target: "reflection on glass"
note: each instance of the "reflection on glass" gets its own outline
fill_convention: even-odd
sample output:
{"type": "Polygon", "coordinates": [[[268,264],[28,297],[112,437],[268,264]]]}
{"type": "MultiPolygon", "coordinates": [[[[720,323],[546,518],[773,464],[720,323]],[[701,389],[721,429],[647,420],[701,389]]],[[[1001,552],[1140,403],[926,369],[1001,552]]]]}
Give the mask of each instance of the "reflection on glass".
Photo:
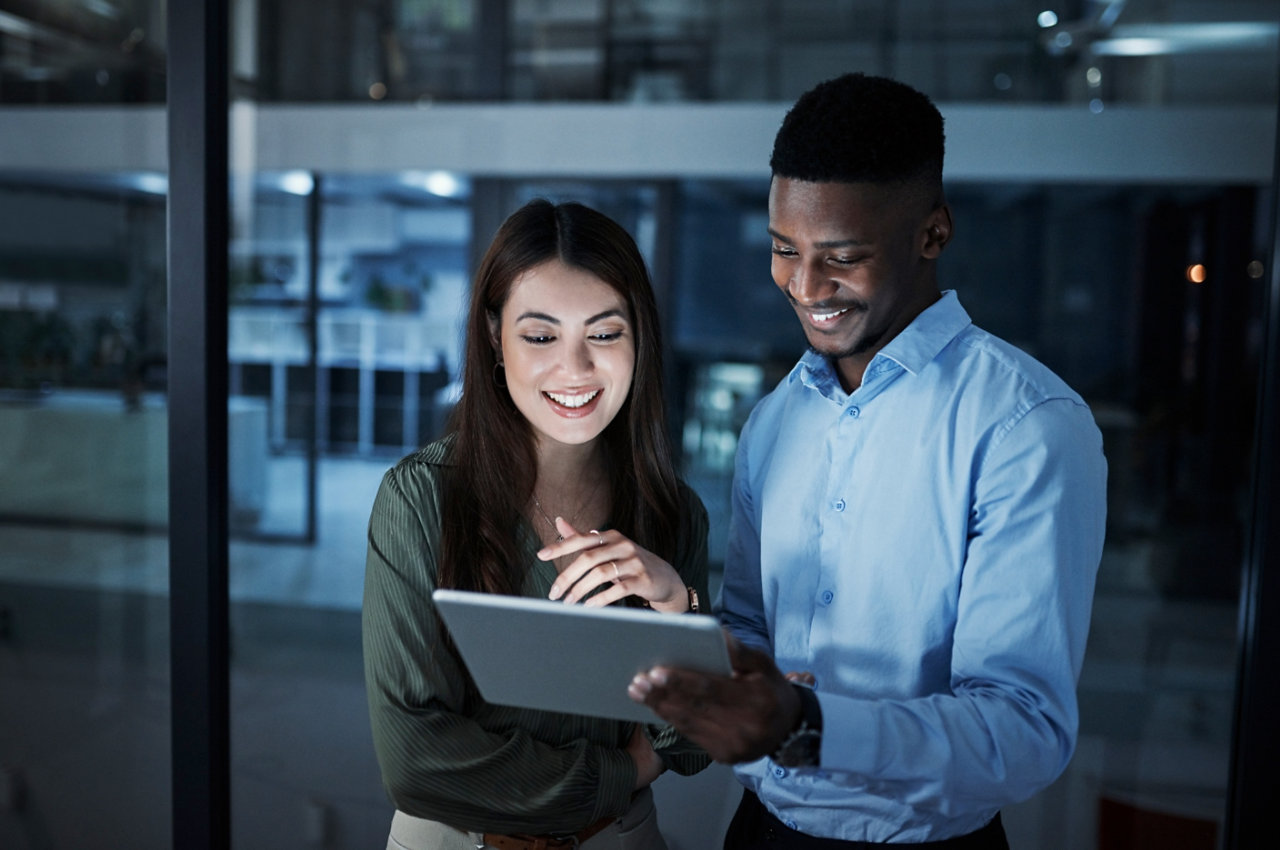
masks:
{"type": "Polygon", "coordinates": [[[456,396],[460,340],[458,323],[468,297],[467,262],[471,236],[470,184],[466,176],[434,172],[355,175],[263,172],[233,178],[232,302],[229,317],[231,502],[237,525],[230,549],[233,644],[232,687],[234,828],[237,846],[253,847],[292,842],[303,822],[318,845],[360,847],[370,842],[357,824],[375,824],[384,844],[387,817],[365,711],[359,635],[367,515],[382,474],[395,460],[441,433],[456,396]]]}
{"type": "MultiPolygon", "coordinates": [[[[1261,339],[1263,282],[1258,274],[1260,192],[1245,188],[962,186],[947,189],[958,230],[939,266],[944,287],[958,289],[975,323],[1032,352],[1077,388],[1089,402],[1101,429],[1109,462],[1107,543],[1099,576],[1090,641],[1080,685],[1080,743],[1066,774],[1045,793],[1004,813],[1011,843],[1042,847],[1135,848],[1172,828],[1193,847],[1214,848],[1224,818],[1235,680],[1237,598],[1243,549],[1249,530],[1250,456],[1261,339]]],[[[749,344],[759,350],[759,392],[768,392],[804,347],[760,320],[765,310],[795,322],[767,275],[767,256],[757,249],[765,219],[762,192],[754,196],[742,186],[690,184],[682,199],[684,229],[694,249],[681,267],[698,271],[678,284],[677,356],[696,371],[684,423],[685,462],[713,514],[728,498],[722,463],[737,448],[733,430],[709,423],[739,420],[753,395],[749,375],[717,359],[742,356],[746,341],[725,329],[750,327],[749,344]],[[734,259],[754,252],[759,271],[751,277],[734,259]]]]}
{"type": "MultiPolygon", "coordinates": [[[[1273,0],[1238,0],[1228,4],[1091,1],[1048,10],[1042,0],[1002,0],[956,7],[923,2],[817,2],[813,0],[649,0],[511,0],[390,0],[378,4],[360,0],[248,0],[231,4],[237,40],[232,59],[237,93],[261,102],[418,103],[495,100],[661,102],[712,101],[787,101],[817,80],[853,69],[899,77],[946,101],[1038,102],[1096,104],[1095,112],[1115,104],[1268,104],[1277,97],[1276,62],[1280,38],[1273,0]]],[[[0,100],[12,103],[159,103],[164,97],[164,0],[122,2],[11,0],[0,4],[0,100]]]]}
{"type": "Polygon", "coordinates": [[[164,177],[152,174],[76,174],[70,162],[67,172],[0,172],[0,730],[0,847],[93,846],[101,829],[127,846],[165,846],[169,830],[168,716],[166,315],[164,177]]]}

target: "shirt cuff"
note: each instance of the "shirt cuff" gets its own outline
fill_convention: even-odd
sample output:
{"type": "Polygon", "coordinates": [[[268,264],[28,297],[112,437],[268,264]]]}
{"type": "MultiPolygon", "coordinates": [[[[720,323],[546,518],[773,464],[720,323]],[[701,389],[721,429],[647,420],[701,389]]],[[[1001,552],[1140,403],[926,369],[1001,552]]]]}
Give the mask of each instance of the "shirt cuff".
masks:
{"type": "Polygon", "coordinates": [[[635,764],[626,750],[601,748],[599,773],[600,777],[599,790],[592,822],[608,816],[621,816],[630,808],[631,798],[637,775],[635,764]]]}

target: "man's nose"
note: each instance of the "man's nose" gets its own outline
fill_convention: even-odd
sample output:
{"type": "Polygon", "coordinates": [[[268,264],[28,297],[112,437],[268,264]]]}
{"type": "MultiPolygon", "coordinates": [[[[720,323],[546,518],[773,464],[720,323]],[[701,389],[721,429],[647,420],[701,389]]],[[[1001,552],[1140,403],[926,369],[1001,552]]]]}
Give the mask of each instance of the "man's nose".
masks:
{"type": "Polygon", "coordinates": [[[806,305],[811,305],[821,301],[829,296],[833,286],[820,267],[810,263],[801,262],[796,264],[788,286],[788,291],[797,302],[806,305]]]}

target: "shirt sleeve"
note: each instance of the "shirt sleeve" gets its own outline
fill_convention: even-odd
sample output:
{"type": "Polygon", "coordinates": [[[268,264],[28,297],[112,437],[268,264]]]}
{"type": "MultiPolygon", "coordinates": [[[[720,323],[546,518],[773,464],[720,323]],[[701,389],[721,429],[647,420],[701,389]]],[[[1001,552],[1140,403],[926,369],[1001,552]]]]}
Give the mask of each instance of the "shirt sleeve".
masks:
{"type": "Polygon", "coordinates": [[[533,711],[519,712],[497,732],[485,728],[468,713],[477,710],[478,696],[468,692],[466,672],[447,644],[430,598],[434,583],[439,524],[433,482],[405,473],[403,465],[385,475],[370,518],[363,609],[363,635],[366,683],[374,743],[386,790],[397,808],[411,815],[441,821],[465,830],[533,833],[576,831],[603,817],[626,812],[636,776],[635,765],[622,747],[607,747],[577,737],[556,747],[543,741],[564,733],[549,725],[564,722],[565,716],[533,711]]]}
{"type": "Polygon", "coordinates": [[[986,450],[977,467],[951,657],[951,692],[904,700],[868,700],[818,692],[825,721],[820,765],[824,771],[847,771],[846,782],[951,816],[993,808],[1030,797],[1060,775],[1074,751],[1078,722],[1076,691],[1088,631],[1093,593],[1104,538],[1106,466],[1099,433],[1086,406],[1059,398],[1034,407],[986,450]]]}
{"type": "Polygon", "coordinates": [[[725,560],[733,569],[726,569],[719,597],[715,606],[720,621],[741,643],[772,655],[773,650],[763,599],[760,555],[761,547],[758,517],[751,491],[750,455],[751,435],[756,416],[754,410],[741,432],[736,454],[731,499],[731,512],[725,560]]]}
{"type": "MultiPolygon", "coordinates": [[[[708,543],[709,521],[705,506],[693,490],[681,485],[681,523],[674,567],[686,585],[695,589],[700,600],[708,600],[708,543]]],[[[667,768],[681,775],[691,775],[702,770],[710,764],[710,756],[702,749],[678,734],[672,726],[652,725],[648,728],[650,738],[655,750],[667,768]]]]}

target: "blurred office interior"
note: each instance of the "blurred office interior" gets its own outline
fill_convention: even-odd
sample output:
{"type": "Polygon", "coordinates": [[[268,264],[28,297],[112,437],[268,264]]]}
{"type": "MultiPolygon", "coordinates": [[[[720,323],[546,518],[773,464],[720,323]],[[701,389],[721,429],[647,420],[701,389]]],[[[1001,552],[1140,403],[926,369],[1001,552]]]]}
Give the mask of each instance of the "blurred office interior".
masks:
{"type": "MultiPolygon", "coordinates": [[[[713,579],[723,557],[732,456],[745,415],[802,353],[803,335],[768,275],[767,162],[773,134],[791,101],[815,82],[853,69],[897,77],[932,95],[948,122],[947,190],[958,232],[940,268],[977,323],[1043,359],[1088,400],[1104,433],[1110,469],[1108,531],[1081,690],[1080,745],[1057,784],[1004,814],[1013,847],[1055,850],[1246,847],[1228,799],[1238,752],[1243,610],[1256,603],[1244,578],[1257,532],[1259,415],[1274,268],[1275,140],[1280,79],[1280,6],[1263,0],[230,0],[226,73],[230,96],[226,331],[226,511],[229,548],[231,846],[383,847],[391,814],[374,761],[364,700],[359,634],[365,522],[381,474],[399,457],[440,434],[457,393],[460,321],[476,259],[505,215],[532,196],[588,202],[620,220],[636,237],[652,270],[664,319],[670,425],[685,475],[710,509],[713,579]]],[[[169,364],[189,341],[171,337],[168,240],[171,57],[163,0],[0,0],[0,846],[8,850],[174,847],[172,719],[184,706],[171,692],[169,449],[169,364]]],[[[729,770],[717,765],[694,779],[659,779],[660,820],[673,850],[715,848],[738,796],[729,770]]]]}

